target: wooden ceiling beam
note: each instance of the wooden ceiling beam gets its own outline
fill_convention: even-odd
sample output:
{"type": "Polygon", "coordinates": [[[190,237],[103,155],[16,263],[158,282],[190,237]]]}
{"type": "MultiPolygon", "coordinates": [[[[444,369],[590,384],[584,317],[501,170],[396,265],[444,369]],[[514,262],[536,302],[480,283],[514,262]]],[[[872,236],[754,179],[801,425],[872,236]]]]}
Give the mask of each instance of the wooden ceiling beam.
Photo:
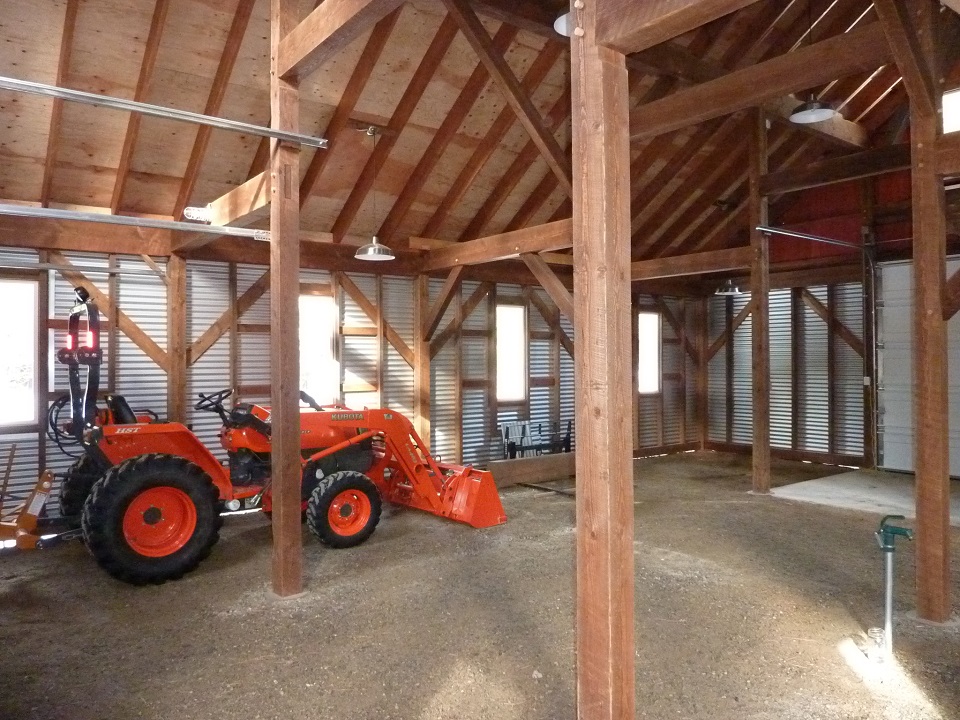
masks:
{"type": "MultiPolygon", "coordinates": [[[[213,201],[207,206],[210,212],[210,224],[218,226],[232,226],[245,227],[270,216],[270,177],[267,172],[261,173],[213,201]]],[[[206,232],[178,232],[174,234],[173,252],[180,253],[196,249],[212,242],[221,236],[206,232]]]]}
{"type": "Polygon", "coordinates": [[[0,219],[0,246],[49,250],[78,251],[137,255],[166,256],[170,255],[171,231],[165,230],[108,224],[97,224],[94,232],[89,222],[53,219],[20,217],[3,215],[0,219]]]}
{"type": "Polygon", "coordinates": [[[792,95],[789,95],[764,105],[771,119],[798,132],[830,141],[838,145],[848,148],[866,148],[868,144],[868,134],[865,128],[859,123],[847,119],[839,114],[828,120],[815,123],[799,124],[789,122],[789,116],[802,101],[792,95]]]}
{"type": "Polygon", "coordinates": [[[940,175],[951,176],[960,175],[960,132],[955,132],[946,135],[942,135],[938,138],[937,149],[937,160],[938,166],[937,170],[940,175]]]}
{"type": "Polygon", "coordinates": [[[638,261],[631,263],[631,279],[635,281],[668,278],[738,270],[750,267],[753,257],[753,250],[749,247],[734,248],[638,261]]]}
{"type": "MultiPolygon", "coordinates": [[[[478,144],[420,234],[429,237],[438,235],[451,210],[456,207],[473,184],[476,177],[499,146],[501,140],[516,120],[515,115],[509,107],[504,107],[478,144]]],[[[529,91],[536,87],[553,67],[562,52],[561,45],[548,43],[529,67],[522,82],[523,90],[529,91]]]]}
{"type": "Polygon", "coordinates": [[[641,2],[630,0],[608,0],[598,6],[597,33],[597,42],[625,54],[635,53],[662,43],[752,4],[755,0],[660,0],[641,2]]]}
{"type": "Polygon", "coordinates": [[[327,0],[318,6],[284,38],[279,43],[278,70],[283,78],[305,77],[330,58],[344,50],[349,44],[366,30],[400,7],[404,0],[327,0]]]}
{"type": "Polygon", "coordinates": [[[874,0],[874,9],[879,17],[893,56],[902,76],[904,85],[915,109],[927,117],[931,117],[937,113],[937,106],[934,100],[937,86],[921,49],[917,30],[910,16],[911,3],[900,0],[874,0]]]}
{"type": "Polygon", "coordinates": [[[551,299],[560,311],[572,324],[574,321],[574,304],[572,294],[540,255],[532,253],[523,253],[520,257],[530,270],[551,299]]]}
{"type": "Polygon", "coordinates": [[[460,265],[471,265],[492,262],[526,253],[535,253],[565,249],[572,246],[572,220],[562,220],[556,222],[455,244],[430,251],[424,257],[423,270],[428,272],[450,268],[460,265]]]}
{"type": "Polygon", "coordinates": [[[528,95],[521,87],[516,77],[501,53],[493,48],[490,37],[474,11],[465,0],[443,0],[450,14],[455,18],[460,29],[502,92],[506,101],[517,115],[518,119],[542,154],[548,165],[557,176],[559,183],[570,196],[572,192],[571,168],[570,161],[563,152],[554,136],[547,128],[528,95]]]}
{"type": "MultiPolygon", "coordinates": [[[[256,0],[240,0],[233,18],[210,90],[203,114],[210,116],[218,116],[249,22],[256,0]]],[[[172,215],[178,219],[182,217],[184,208],[188,205],[199,175],[213,127],[205,125],[198,125],[197,133],[180,187],[172,215]]]]}
{"type": "Polygon", "coordinates": [[[735,71],[721,78],[677,92],[659,101],[641,106],[631,113],[631,140],[648,138],[757,105],[858,72],[874,70],[890,61],[890,52],[882,28],[876,23],[790,52],[754,66],[735,71]]]}
{"type": "MultiPolygon", "coordinates": [[[[60,140],[60,133],[64,101],[59,98],[53,99],[40,197],[40,203],[42,207],[47,207],[49,203],[53,177],[60,140]]],[[[70,60],[72,53],[76,22],[79,4],[79,0],[67,0],[65,10],[55,85],[59,87],[66,87],[70,60]]]]}
{"type": "Polygon", "coordinates": [[[316,190],[326,165],[337,146],[337,141],[342,131],[348,127],[349,120],[364,89],[398,20],[401,10],[398,8],[377,22],[370,34],[359,59],[345,87],[338,104],[323,134],[328,141],[328,150],[314,154],[305,172],[300,185],[300,207],[304,206],[316,190]]]}
{"type": "MultiPolygon", "coordinates": [[[[165,22],[171,0],[157,0],[152,18],[133,100],[140,102],[145,101],[150,86],[150,82],[156,62],[165,22]]],[[[139,134],[142,116],[134,111],[129,118],[122,148],[110,204],[111,212],[116,215],[121,207],[126,182],[139,134]]]]}
{"type": "Polygon", "coordinates": [[[782,170],[765,175],[760,179],[760,192],[765,195],[773,195],[874,176],[911,168],[910,147],[907,143],[893,146],[875,148],[840,157],[835,157],[813,162],[796,169],[782,170]]]}
{"type": "Polygon", "coordinates": [[[345,236],[368,194],[376,181],[377,176],[437,70],[457,33],[457,23],[448,13],[441,24],[391,117],[386,129],[378,141],[331,229],[335,239],[345,236]]]}
{"type": "MultiPolygon", "coordinates": [[[[473,71],[446,115],[441,125],[430,141],[416,166],[407,178],[402,190],[377,233],[383,241],[389,243],[394,237],[398,228],[438,162],[450,144],[470,110],[476,102],[489,79],[489,74],[483,64],[479,63],[473,71]]],[[[517,28],[504,24],[499,29],[493,39],[493,46],[497,52],[505,52],[515,38],[518,32],[517,28]]]]}

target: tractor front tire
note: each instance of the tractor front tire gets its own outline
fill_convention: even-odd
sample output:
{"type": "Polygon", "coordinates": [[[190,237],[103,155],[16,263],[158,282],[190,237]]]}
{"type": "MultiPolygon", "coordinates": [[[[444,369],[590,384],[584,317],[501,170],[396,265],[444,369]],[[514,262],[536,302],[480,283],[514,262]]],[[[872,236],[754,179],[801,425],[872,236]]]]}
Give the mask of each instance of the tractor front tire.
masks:
{"type": "Polygon", "coordinates": [[[136,585],[157,584],[176,579],[193,570],[207,557],[218,540],[222,519],[218,511],[219,493],[209,476],[198,466],[182,458],[165,454],[149,454],[130,459],[112,468],[95,485],[83,509],[82,528],[87,546],[101,567],[116,579],[136,585]]]}
{"type": "Polygon", "coordinates": [[[64,475],[60,486],[59,503],[60,515],[68,520],[72,528],[80,527],[80,517],[82,513],[84,504],[91,491],[93,486],[102,475],[96,463],[88,455],[83,455],[68,468],[64,475]]]}
{"type": "Polygon", "coordinates": [[[382,504],[379,491],[374,483],[364,474],[354,471],[341,471],[332,473],[321,480],[311,494],[307,507],[307,524],[313,534],[326,545],[339,549],[357,546],[367,540],[373,533],[380,519],[382,504]]]}

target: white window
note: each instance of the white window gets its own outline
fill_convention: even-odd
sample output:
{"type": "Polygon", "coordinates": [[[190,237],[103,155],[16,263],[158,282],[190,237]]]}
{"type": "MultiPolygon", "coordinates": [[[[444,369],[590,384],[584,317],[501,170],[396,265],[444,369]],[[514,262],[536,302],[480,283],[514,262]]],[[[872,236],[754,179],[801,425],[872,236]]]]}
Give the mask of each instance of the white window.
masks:
{"type": "Polygon", "coordinates": [[[340,401],[340,365],[335,354],[335,340],[337,336],[338,310],[334,297],[327,295],[300,295],[299,301],[300,379],[300,389],[306,392],[321,405],[336,403],[340,401]]]}
{"type": "Polygon", "coordinates": [[[960,131],[960,90],[954,90],[943,95],[943,132],[946,133],[960,131]]]}
{"type": "Polygon", "coordinates": [[[661,369],[660,365],[661,347],[661,322],[659,313],[645,312],[640,312],[637,317],[638,355],[638,366],[637,370],[638,392],[642,394],[654,394],[660,392],[661,386],[661,369]]]}
{"type": "Polygon", "coordinates": [[[526,307],[518,305],[497,305],[496,312],[497,400],[501,402],[521,402],[527,399],[527,342],[526,307]]]}
{"type": "Polygon", "coordinates": [[[38,301],[38,283],[34,280],[0,279],[0,307],[9,309],[0,325],[0,347],[4,348],[0,356],[0,425],[29,424],[37,422],[37,392],[36,377],[37,373],[38,301]]]}

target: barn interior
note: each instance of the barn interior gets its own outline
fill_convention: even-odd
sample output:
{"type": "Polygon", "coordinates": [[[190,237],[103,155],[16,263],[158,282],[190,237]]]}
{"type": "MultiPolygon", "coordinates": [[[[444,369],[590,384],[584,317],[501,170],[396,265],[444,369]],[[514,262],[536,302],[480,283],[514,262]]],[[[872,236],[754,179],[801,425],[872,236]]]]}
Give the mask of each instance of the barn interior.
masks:
{"type": "Polygon", "coordinates": [[[574,0],[5,0],[0,6],[0,334],[0,687],[0,718],[148,717],[579,718],[960,718],[960,623],[956,617],[960,540],[960,324],[960,2],[928,0],[574,0]],[[195,543],[184,526],[208,528],[207,544],[171,572],[161,563],[195,543]],[[318,419],[350,427],[322,446],[304,445],[318,419]],[[267,451],[230,448],[229,429],[259,432],[267,451]],[[180,474],[217,491],[204,507],[172,476],[180,474]],[[359,447],[371,457],[361,469],[342,458],[359,447]],[[155,534],[179,516],[174,538],[155,534]],[[155,479],[136,476],[149,456],[155,479]]]}

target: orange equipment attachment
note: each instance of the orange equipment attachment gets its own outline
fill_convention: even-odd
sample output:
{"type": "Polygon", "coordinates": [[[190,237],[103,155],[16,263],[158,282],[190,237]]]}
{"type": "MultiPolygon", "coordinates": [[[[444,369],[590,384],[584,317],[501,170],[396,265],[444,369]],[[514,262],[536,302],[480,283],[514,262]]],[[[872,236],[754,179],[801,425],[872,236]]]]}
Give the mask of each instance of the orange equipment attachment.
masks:
{"type": "Polygon", "coordinates": [[[358,433],[307,458],[306,462],[315,461],[370,438],[381,438],[386,449],[366,474],[372,479],[386,501],[415,508],[478,528],[490,527],[506,522],[506,516],[491,473],[473,468],[436,462],[410,421],[403,414],[387,409],[372,409],[357,411],[339,408],[301,413],[302,427],[319,426],[358,433]]]}
{"type": "Polygon", "coordinates": [[[45,470],[40,476],[36,485],[25,502],[12,510],[8,519],[0,521],[0,541],[15,540],[17,549],[36,549],[42,546],[41,536],[37,533],[38,518],[49,496],[53,483],[53,475],[49,470],[45,470]]]}

